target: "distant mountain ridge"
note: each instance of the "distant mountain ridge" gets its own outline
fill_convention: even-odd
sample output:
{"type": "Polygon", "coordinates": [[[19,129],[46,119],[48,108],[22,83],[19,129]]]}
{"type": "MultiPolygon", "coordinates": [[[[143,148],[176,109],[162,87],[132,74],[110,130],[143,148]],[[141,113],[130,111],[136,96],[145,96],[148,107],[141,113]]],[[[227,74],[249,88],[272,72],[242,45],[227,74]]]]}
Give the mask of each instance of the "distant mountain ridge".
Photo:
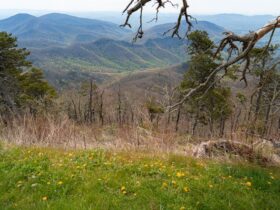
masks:
{"type": "Polygon", "coordinates": [[[68,15],[56,13],[53,13],[37,17],[26,14],[19,14],[3,20],[0,20],[0,31],[6,31],[13,34],[18,37],[21,44],[26,47],[34,48],[52,46],[60,46],[67,45],[79,42],[83,43],[96,40],[103,38],[120,39],[131,33],[131,31],[126,29],[121,28],[116,24],[104,21],[96,20],[92,19],[80,18],[68,15]]]}
{"type": "Polygon", "coordinates": [[[195,17],[199,20],[205,20],[213,23],[216,24],[236,33],[248,33],[249,31],[256,30],[262,27],[267,23],[273,20],[277,17],[270,15],[255,15],[249,16],[251,15],[230,14],[218,14],[216,15],[198,15],[195,17]]]}
{"type": "MultiPolygon", "coordinates": [[[[200,30],[207,31],[207,32],[211,38],[212,39],[222,38],[222,33],[227,30],[226,29],[222,27],[208,21],[195,21],[191,24],[193,24],[191,31],[200,30]]],[[[158,25],[146,30],[144,39],[149,40],[147,39],[159,38],[170,37],[172,32],[168,32],[168,31],[174,27],[175,23],[164,23],[166,24],[162,24],[158,25]],[[167,31],[168,33],[164,36],[164,35],[167,31]]],[[[184,37],[188,29],[187,28],[186,24],[182,24],[179,31],[180,36],[184,37]]]]}
{"type": "MultiPolygon", "coordinates": [[[[96,41],[96,40],[106,38],[110,39],[131,41],[134,34],[131,30],[125,29],[116,24],[110,22],[93,19],[82,18],[58,13],[53,13],[37,17],[27,14],[19,14],[0,21],[0,31],[6,31],[17,36],[21,46],[29,48],[43,48],[57,46],[68,46],[77,43],[84,43],[96,41]]],[[[221,33],[226,29],[207,21],[198,21],[194,23],[193,30],[206,30],[212,38],[217,37],[221,37],[221,33]]],[[[157,25],[145,31],[144,40],[163,38],[163,33],[175,25],[172,23],[166,23],[157,25]]],[[[181,34],[186,33],[186,26],[182,24],[181,30],[181,34]]]]}

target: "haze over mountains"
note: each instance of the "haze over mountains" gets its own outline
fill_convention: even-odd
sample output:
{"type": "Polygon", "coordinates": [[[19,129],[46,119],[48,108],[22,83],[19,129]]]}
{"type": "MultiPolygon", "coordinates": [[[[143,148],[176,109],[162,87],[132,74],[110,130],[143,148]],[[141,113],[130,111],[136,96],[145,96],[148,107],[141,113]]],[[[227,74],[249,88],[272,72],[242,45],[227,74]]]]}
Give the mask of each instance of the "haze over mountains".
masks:
{"type": "Polygon", "coordinates": [[[86,42],[95,41],[101,38],[101,37],[106,38],[118,39],[120,37],[124,37],[125,34],[132,33],[131,31],[120,27],[116,24],[108,22],[75,17],[63,14],[54,13],[38,17],[32,16],[28,14],[20,14],[16,15],[4,20],[0,21],[0,30],[4,30],[9,32],[15,35],[19,38],[19,42],[24,46],[29,48],[33,47],[35,48],[46,47],[61,45],[61,46],[66,45],[77,42],[86,42]]]}
{"type": "MultiPolygon", "coordinates": [[[[113,22],[106,21],[104,13],[102,20],[83,18],[57,13],[52,13],[38,17],[27,14],[19,14],[0,21],[0,31],[6,31],[18,37],[20,47],[25,47],[32,51],[30,58],[36,66],[40,67],[46,72],[48,77],[54,83],[58,83],[58,81],[53,81],[67,78],[74,75],[74,78],[85,77],[89,74],[104,74],[120,72],[126,72],[154,68],[163,68],[185,62],[187,58],[186,49],[186,41],[168,37],[162,34],[175,25],[169,21],[177,19],[175,17],[171,19],[172,15],[163,15],[162,24],[153,25],[145,30],[145,38],[134,44],[131,42],[134,35],[133,30],[121,28],[117,23],[121,23],[122,20],[115,18],[107,19],[113,22]]],[[[207,31],[212,39],[218,41],[222,37],[222,33],[230,28],[234,28],[238,33],[244,32],[249,28],[248,24],[256,29],[264,24],[269,19],[273,19],[273,16],[264,16],[251,18],[248,22],[248,17],[240,15],[223,15],[206,16],[198,16],[201,20],[206,19],[212,21],[195,21],[193,30],[203,30],[207,31]],[[218,23],[222,26],[220,26],[214,23],[218,23]]],[[[182,36],[187,31],[184,25],[181,29],[182,36]]]]}

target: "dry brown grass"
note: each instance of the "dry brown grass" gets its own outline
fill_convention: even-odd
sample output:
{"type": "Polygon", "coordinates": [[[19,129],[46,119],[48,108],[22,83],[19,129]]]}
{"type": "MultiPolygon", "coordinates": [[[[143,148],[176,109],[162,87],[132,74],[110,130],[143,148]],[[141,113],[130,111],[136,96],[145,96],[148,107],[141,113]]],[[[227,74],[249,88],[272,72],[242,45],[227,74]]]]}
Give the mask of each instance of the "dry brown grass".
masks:
{"type": "MultiPolygon", "coordinates": [[[[194,155],[201,142],[212,141],[217,141],[217,139],[205,138],[203,139],[184,134],[180,134],[166,130],[155,130],[149,124],[144,127],[137,125],[124,126],[110,125],[102,126],[76,123],[65,116],[61,117],[48,116],[40,117],[34,117],[27,115],[19,119],[15,118],[7,124],[0,123],[0,140],[14,144],[28,146],[34,146],[53,147],[67,149],[89,149],[98,148],[107,149],[115,151],[145,151],[155,153],[172,153],[191,156],[194,155]]],[[[275,150],[270,144],[263,143],[262,139],[252,138],[245,140],[239,140],[244,138],[242,133],[233,135],[232,142],[241,142],[258,156],[261,156],[271,160],[275,150]]],[[[240,158],[244,155],[239,154],[240,158]]],[[[226,150],[224,154],[226,155],[226,150]]]]}
{"type": "MultiPolygon", "coordinates": [[[[21,145],[34,146],[34,145],[52,147],[85,149],[94,148],[104,148],[122,150],[142,150],[162,152],[179,152],[179,148],[183,148],[178,144],[180,143],[176,133],[155,131],[135,125],[131,126],[121,126],[121,127],[114,125],[99,126],[86,124],[78,124],[66,117],[57,118],[50,116],[39,117],[35,118],[30,116],[26,116],[20,119],[15,118],[8,123],[8,125],[1,124],[0,139],[10,143],[21,145]]],[[[183,153],[185,150],[181,149],[183,153]]]]}

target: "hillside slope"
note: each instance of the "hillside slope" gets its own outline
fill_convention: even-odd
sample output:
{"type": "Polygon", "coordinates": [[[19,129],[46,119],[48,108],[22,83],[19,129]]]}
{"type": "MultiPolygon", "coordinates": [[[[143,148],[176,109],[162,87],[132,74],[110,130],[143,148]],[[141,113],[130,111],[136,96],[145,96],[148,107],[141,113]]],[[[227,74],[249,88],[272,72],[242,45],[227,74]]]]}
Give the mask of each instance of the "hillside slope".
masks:
{"type": "MultiPolygon", "coordinates": [[[[31,60],[38,66],[49,72],[67,72],[71,71],[86,72],[119,72],[140,70],[152,68],[162,68],[184,62],[187,60],[186,46],[186,41],[173,38],[167,35],[164,38],[163,33],[167,30],[172,27],[172,23],[159,25],[147,30],[145,39],[133,44],[131,41],[131,37],[124,41],[105,38],[86,43],[75,43],[69,46],[64,47],[52,47],[37,49],[32,49],[31,60]]],[[[195,23],[195,29],[202,30],[206,30],[209,34],[211,38],[216,39],[221,36],[224,29],[216,25],[206,21],[195,23]]]]}
{"type": "Polygon", "coordinates": [[[132,71],[148,68],[168,66],[173,64],[180,63],[186,59],[186,54],[184,57],[185,46],[183,41],[176,39],[167,38],[165,39],[152,40],[142,45],[129,43],[127,42],[108,39],[101,39],[97,41],[85,44],[75,44],[65,48],[61,47],[56,47],[39,50],[33,50],[30,58],[34,63],[36,65],[48,71],[69,71],[74,70],[84,72],[109,72],[132,71]]]}
{"type": "Polygon", "coordinates": [[[81,209],[98,209],[102,210],[113,209],[132,209],[136,210],[161,209],[183,210],[190,209],[279,209],[280,201],[280,173],[279,168],[262,168],[254,165],[221,163],[199,160],[171,154],[143,154],[135,152],[118,152],[110,153],[99,150],[79,151],[63,151],[48,149],[16,148],[11,148],[4,150],[0,150],[0,209],[26,209],[31,210],[58,209],[62,210],[81,209]]]}

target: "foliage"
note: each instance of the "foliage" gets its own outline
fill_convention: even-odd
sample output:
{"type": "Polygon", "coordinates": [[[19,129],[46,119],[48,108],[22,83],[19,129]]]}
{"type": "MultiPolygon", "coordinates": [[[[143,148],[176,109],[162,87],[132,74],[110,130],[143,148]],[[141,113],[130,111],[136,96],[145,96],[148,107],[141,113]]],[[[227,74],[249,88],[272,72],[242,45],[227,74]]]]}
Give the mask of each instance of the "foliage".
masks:
{"type": "Polygon", "coordinates": [[[146,105],[148,112],[149,113],[151,122],[152,122],[155,117],[160,115],[164,113],[164,109],[162,105],[157,102],[153,97],[152,99],[147,102],[146,105]]]}
{"type": "Polygon", "coordinates": [[[205,31],[196,30],[188,35],[188,38],[190,42],[190,44],[188,48],[189,52],[189,54],[193,55],[202,53],[203,54],[209,55],[213,55],[212,49],[215,47],[214,42],[209,39],[208,37],[208,33],[205,31]]]}
{"type": "Polygon", "coordinates": [[[1,31],[0,36],[0,64],[1,62],[0,71],[0,113],[9,112],[7,111],[18,112],[22,109],[26,107],[33,111],[38,108],[36,105],[39,100],[42,100],[46,106],[56,95],[55,90],[44,80],[42,71],[39,69],[33,68],[31,62],[27,61],[27,57],[29,53],[26,49],[22,49],[17,47],[17,39],[6,33],[1,31]]]}

